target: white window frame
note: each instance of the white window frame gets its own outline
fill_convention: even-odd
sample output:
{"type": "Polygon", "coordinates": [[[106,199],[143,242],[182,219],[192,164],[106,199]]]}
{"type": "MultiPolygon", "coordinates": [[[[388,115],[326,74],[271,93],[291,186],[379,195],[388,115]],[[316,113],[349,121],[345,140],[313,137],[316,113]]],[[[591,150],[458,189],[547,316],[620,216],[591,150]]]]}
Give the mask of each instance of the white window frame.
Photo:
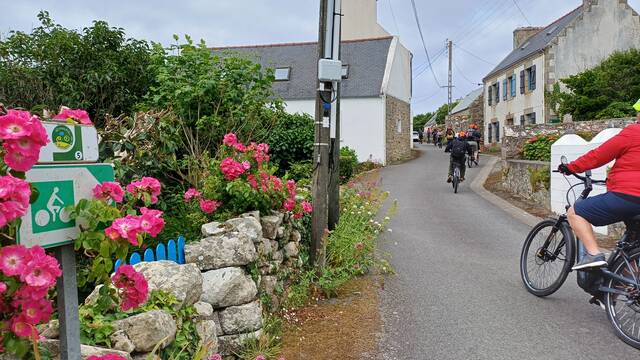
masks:
{"type": "Polygon", "coordinates": [[[291,67],[277,67],[276,69],[275,67],[274,73],[275,81],[289,81],[290,79],[291,67]],[[277,77],[278,71],[286,70],[286,78],[279,78],[278,75],[277,77]]]}

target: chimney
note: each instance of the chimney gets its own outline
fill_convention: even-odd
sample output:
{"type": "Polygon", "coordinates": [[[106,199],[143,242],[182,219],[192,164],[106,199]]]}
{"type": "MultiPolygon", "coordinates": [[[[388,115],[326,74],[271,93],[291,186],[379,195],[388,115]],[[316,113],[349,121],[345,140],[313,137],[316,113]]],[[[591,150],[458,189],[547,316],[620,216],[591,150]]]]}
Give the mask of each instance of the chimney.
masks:
{"type": "Polygon", "coordinates": [[[377,0],[342,0],[342,40],[353,40],[389,36],[389,33],[377,23],[377,0]]]}
{"type": "Polygon", "coordinates": [[[522,46],[529,39],[543,29],[542,27],[521,27],[515,29],[513,33],[513,48],[516,49],[522,46]]]}

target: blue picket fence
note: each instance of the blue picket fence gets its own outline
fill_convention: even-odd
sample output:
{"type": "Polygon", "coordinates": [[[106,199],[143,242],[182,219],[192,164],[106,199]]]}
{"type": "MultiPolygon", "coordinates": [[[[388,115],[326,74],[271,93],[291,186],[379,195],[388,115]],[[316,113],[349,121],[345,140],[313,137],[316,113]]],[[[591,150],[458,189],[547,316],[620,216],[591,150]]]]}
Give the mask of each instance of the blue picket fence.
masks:
{"type": "MultiPolygon", "coordinates": [[[[143,261],[148,262],[166,260],[173,261],[179,264],[185,264],[184,248],[185,244],[185,238],[182,236],[178,236],[177,241],[169,240],[167,244],[158,244],[155,249],[149,248],[144,251],[143,256],[136,252],[132,253],[129,258],[129,264],[134,265],[143,261]]],[[[127,263],[121,259],[117,259],[114,266],[114,272],[122,265],[127,263]]]]}

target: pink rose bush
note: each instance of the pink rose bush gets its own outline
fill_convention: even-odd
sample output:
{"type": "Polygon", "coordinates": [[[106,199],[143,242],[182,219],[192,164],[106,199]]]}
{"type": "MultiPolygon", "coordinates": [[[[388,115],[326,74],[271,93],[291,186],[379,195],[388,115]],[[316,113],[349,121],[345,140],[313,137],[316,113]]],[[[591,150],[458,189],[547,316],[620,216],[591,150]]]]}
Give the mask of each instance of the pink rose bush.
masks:
{"type": "Polygon", "coordinates": [[[133,182],[126,186],[127,191],[131,194],[137,199],[139,199],[145,202],[145,204],[156,204],[161,191],[161,186],[160,182],[156,179],[151,177],[143,177],[141,180],[133,182]]]}
{"type": "Polygon", "coordinates": [[[148,296],[148,283],[142,274],[137,272],[131,265],[121,265],[118,269],[112,279],[113,284],[121,294],[121,307],[122,311],[125,311],[136,308],[145,303],[148,296]]]}
{"type": "Polygon", "coordinates": [[[63,107],[59,113],[53,117],[53,120],[57,120],[75,123],[86,125],[92,125],[92,122],[88,114],[85,110],[77,109],[71,109],[63,107]]]}
{"type": "Polygon", "coordinates": [[[273,174],[277,168],[270,164],[269,144],[260,143],[242,144],[234,133],[230,133],[225,135],[219,151],[221,159],[212,170],[212,175],[206,180],[202,189],[189,188],[184,194],[184,201],[188,203],[197,202],[201,211],[207,214],[211,214],[218,211],[222,214],[237,214],[247,211],[258,210],[265,212],[276,209],[291,213],[296,219],[312,212],[312,206],[305,198],[304,194],[293,180],[285,181],[273,174]]]}
{"type": "Polygon", "coordinates": [[[0,138],[2,142],[4,156],[3,159],[5,164],[12,169],[17,171],[24,172],[32,168],[39,158],[40,149],[48,143],[46,131],[39,118],[26,111],[14,110],[8,110],[7,114],[0,117],[0,138]]]}

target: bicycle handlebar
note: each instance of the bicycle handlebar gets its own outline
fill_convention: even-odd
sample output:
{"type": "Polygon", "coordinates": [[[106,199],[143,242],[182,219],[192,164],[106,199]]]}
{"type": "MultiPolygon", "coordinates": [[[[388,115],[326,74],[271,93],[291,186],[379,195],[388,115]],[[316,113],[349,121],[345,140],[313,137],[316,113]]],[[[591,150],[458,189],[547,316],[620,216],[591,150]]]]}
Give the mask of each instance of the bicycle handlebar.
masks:
{"type": "MultiPolygon", "coordinates": [[[[571,175],[584,182],[586,182],[589,180],[594,184],[606,184],[606,180],[595,180],[590,178],[590,176],[582,176],[572,172],[568,175],[571,175]]],[[[557,170],[553,170],[552,172],[557,173],[561,173],[561,172],[557,170]]]]}

